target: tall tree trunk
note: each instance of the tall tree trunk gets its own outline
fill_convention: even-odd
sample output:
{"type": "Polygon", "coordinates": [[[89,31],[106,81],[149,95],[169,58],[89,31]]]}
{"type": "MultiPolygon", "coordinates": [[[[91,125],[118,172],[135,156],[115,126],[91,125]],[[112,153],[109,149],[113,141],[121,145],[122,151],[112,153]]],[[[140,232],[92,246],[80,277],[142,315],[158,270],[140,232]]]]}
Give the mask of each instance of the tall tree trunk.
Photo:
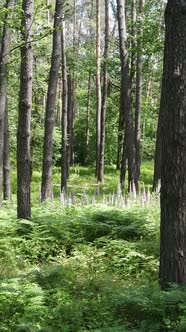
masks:
{"type": "Polygon", "coordinates": [[[182,284],[186,282],[186,243],[185,239],[186,229],[186,63],[185,59],[186,51],[186,1],[178,0],[168,0],[165,15],[165,26],[166,24],[162,89],[160,111],[162,115],[162,163],[161,186],[161,216],[160,239],[160,281],[163,288],[170,282],[182,284]]]}
{"type": "Polygon", "coordinates": [[[101,79],[100,72],[101,68],[100,61],[101,63],[100,52],[100,0],[97,0],[96,5],[96,93],[97,99],[96,118],[96,176],[98,180],[98,178],[100,163],[100,142],[101,124],[101,79]]]}
{"type": "Polygon", "coordinates": [[[72,136],[73,118],[73,99],[72,80],[71,74],[68,74],[67,78],[68,90],[68,98],[67,117],[67,178],[69,178],[69,174],[71,163],[72,140],[72,136]]]}
{"type": "Polygon", "coordinates": [[[5,22],[11,19],[11,12],[14,6],[14,0],[7,0],[6,3],[6,9],[8,10],[5,16],[5,21],[3,29],[3,34],[1,43],[0,64],[0,208],[2,204],[2,200],[3,178],[3,161],[4,141],[4,121],[6,105],[7,91],[7,67],[8,55],[10,47],[10,34],[11,32],[9,26],[5,22]]]}
{"type": "Polygon", "coordinates": [[[88,84],[87,99],[87,104],[86,121],[86,139],[85,156],[85,165],[87,165],[88,159],[89,139],[90,141],[90,107],[91,103],[90,105],[91,97],[91,73],[89,72],[88,84]]]}
{"type": "Polygon", "coordinates": [[[142,59],[142,44],[141,40],[142,34],[142,23],[144,12],[144,10],[145,0],[139,0],[139,16],[140,20],[138,23],[138,34],[137,39],[138,37],[137,47],[138,51],[136,67],[136,98],[135,119],[135,143],[136,159],[136,163],[135,168],[136,166],[135,175],[135,181],[136,189],[138,190],[140,174],[140,166],[141,162],[140,145],[141,131],[140,127],[141,113],[141,107],[142,87],[142,64],[143,66],[142,59]]]}
{"type": "Polygon", "coordinates": [[[125,131],[123,144],[122,157],[121,161],[120,176],[120,183],[121,189],[123,189],[125,185],[125,181],[127,166],[127,155],[126,138],[126,131],[125,131]]]}
{"type": "MultiPolygon", "coordinates": [[[[67,148],[67,178],[69,178],[70,169],[71,168],[69,167],[74,165],[74,144],[75,146],[74,139],[75,139],[74,134],[74,125],[76,106],[76,69],[77,65],[76,64],[78,57],[78,49],[79,45],[77,35],[77,23],[76,4],[76,0],[73,0],[73,67],[71,71],[68,76],[68,100],[67,119],[68,117],[67,123],[68,121],[67,132],[68,141],[67,148]]],[[[80,23],[80,27],[79,29],[81,30],[81,19],[80,23]]],[[[81,31],[79,31],[80,35],[81,31]]]]}
{"type": "Polygon", "coordinates": [[[157,191],[161,178],[161,171],[162,157],[161,152],[162,154],[161,144],[162,126],[162,118],[159,110],[158,121],[157,133],[156,142],[155,156],[154,167],[153,185],[153,191],[157,191]]]}
{"type": "Polygon", "coordinates": [[[32,38],[32,31],[34,8],[34,0],[23,0],[22,5],[23,14],[22,23],[22,36],[24,44],[21,48],[21,62],[20,83],[19,106],[18,122],[17,141],[17,212],[18,218],[31,219],[30,191],[31,175],[31,167],[30,144],[30,132],[31,120],[32,98],[32,86],[33,64],[33,52],[31,40],[32,38]]]}
{"type": "MultiPolygon", "coordinates": [[[[74,8],[73,30],[73,45],[74,61],[74,65],[72,77],[71,92],[72,90],[72,103],[71,118],[70,129],[71,133],[70,138],[70,166],[74,166],[74,149],[75,141],[74,143],[75,138],[74,131],[74,124],[76,108],[76,71],[77,67],[76,63],[79,55],[79,45],[77,35],[77,23],[76,4],[76,0],[74,0],[73,6],[74,8]]],[[[81,17],[79,31],[79,37],[81,34],[81,26],[82,18],[82,14],[81,12],[81,17]]]]}
{"type": "Polygon", "coordinates": [[[116,169],[119,170],[121,169],[122,150],[124,137],[124,117],[122,103],[123,97],[121,93],[120,98],[120,107],[119,112],[118,129],[118,137],[117,154],[117,158],[116,169]]]}
{"type": "MultiPolygon", "coordinates": [[[[84,160],[86,166],[88,163],[88,156],[90,137],[90,119],[91,101],[91,95],[92,77],[92,70],[90,67],[89,70],[88,82],[87,95],[87,99],[86,118],[86,142],[84,160]]],[[[88,14],[89,23],[88,32],[90,41],[91,40],[93,31],[92,27],[92,23],[94,6],[94,0],[91,0],[88,14]]]]}
{"type": "MultiPolygon", "coordinates": [[[[135,153],[134,138],[133,121],[132,116],[131,93],[131,85],[129,73],[129,68],[127,46],[126,30],[125,7],[125,1],[121,0],[117,0],[118,25],[119,31],[120,54],[121,66],[121,113],[124,114],[125,126],[125,139],[123,145],[123,154],[122,161],[124,162],[127,157],[128,163],[128,186],[129,190],[133,190],[134,179],[135,173],[135,153]],[[126,152],[126,158],[124,155],[126,152]]],[[[121,174],[120,179],[125,179],[125,174],[121,174]]],[[[123,187],[125,181],[121,181],[121,186],[123,187]]],[[[122,171],[126,169],[125,167],[122,167],[122,171]]]]}
{"type": "Polygon", "coordinates": [[[55,122],[55,107],[57,88],[58,79],[60,63],[61,53],[61,32],[60,28],[62,23],[62,0],[56,0],[56,4],[54,20],[53,44],[50,73],[49,76],[49,80],[47,98],[46,106],[45,127],[44,141],[43,154],[42,177],[41,194],[41,200],[44,201],[48,198],[51,198],[52,194],[52,169],[53,147],[53,137],[55,122]]]}
{"type": "Polygon", "coordinates": [[[68,91],[67,74],[66,53],[66,39],[65,22],[63,18],[62,35],[62,78],[63,82],[62,103],[62,155],[61,176],[61,192],[66,191],[67,185],[68,168],[67,161],[67,117],[68,97],[68,91]]]}
{"type": "Polygon", "coordinates": [[[72,97],[73,95],[72,102],[72,109],[71,114],[72,112],[71,121],[71,128],[70,145],[70,166],[74,166],[74,150],[75,142],[74,125],[76,109],[76,78],[75,71],[73,75],[72,86],[72,97]]]}
{"type": "Polygon", "coordinates": [[[102,97],[101,114],[100,138],[100,155],[99,160],[98,177],[98,181],[103,182],[104,180],[104,162],[105,142],[105,125],[106,111],[107,105],[108,85],[108,67],[109,47],[109,0],[105,0],[105,43],[104,58],[103,79],[103,93],[102,97]]]}
{"type": "Polygon", "coordinates": [[[132,0],[131,3],[131,50],[131,68],[130,72],[131,86],[131,94],[133,100],[133,95],[135,90],[135,86],[134,82],[136,70],[136,0],[132,0]]]}
{"type": "Polygon", "coordinates": [[[57,102],[56,115],[56,126],[60,128],[61,128],[61,117],[62,101],[62,81],[61,77],[59,77],[58,84],[57,102]]]}
{"type": "Polygon", "coordinates": [[[8,115],[8,103],[6,99],[6,104],[4,122],[4,143],[3,162],[3,194],[4,200],[11,200],[11,186],[10,167],[10,157],[9,138],[9,134],[8,115]]]}

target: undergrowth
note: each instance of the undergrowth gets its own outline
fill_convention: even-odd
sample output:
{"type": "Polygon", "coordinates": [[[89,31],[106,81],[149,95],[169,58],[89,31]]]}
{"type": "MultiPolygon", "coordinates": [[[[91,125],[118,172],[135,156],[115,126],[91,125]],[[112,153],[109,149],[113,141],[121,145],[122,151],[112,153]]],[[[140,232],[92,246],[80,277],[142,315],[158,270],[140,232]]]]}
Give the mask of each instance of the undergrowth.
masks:
{"type": "Polygon", "coordinates": [[[50,204],[35,205],[33,209],[33,217],[32,221],[16,220],[14,206],[8,205],[2,209],[0,219],[0,331],[63,332],[131,332],[159,331],[163,332],[174,331],[182,332],[186,331],[186,293],[184,289],[173,286],[166,292],[161,291],[158,284],[159,236],[159,209],[157,205],[152,205],[145,208],[138,206],[127,207],[120,209],[102,205],[94,206],[64,208],[58,203],[54,202],[50,204]]]}

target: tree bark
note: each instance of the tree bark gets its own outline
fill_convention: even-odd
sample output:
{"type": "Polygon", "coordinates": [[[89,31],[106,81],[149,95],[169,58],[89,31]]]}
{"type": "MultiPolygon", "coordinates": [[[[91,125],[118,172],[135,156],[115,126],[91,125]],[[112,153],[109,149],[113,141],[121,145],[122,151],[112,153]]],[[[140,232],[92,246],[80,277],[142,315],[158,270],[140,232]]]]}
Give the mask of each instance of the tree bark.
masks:
{"type": "Polygon", "coordinates": [[[73,91],[72,86],[73,84],[71,74],[68,74],[67,78],[68,90],[68,98],[67,117],[67,178],[69,178],[69,173],[71,164],[71,160],[72,142],[72,136],[73,118],[73,91]]]}
{"type": "Polygon", "coordinates": [[[9,134],[8,115],[8,103],[6,99],[6,104],[4,122],[4,143],[3,162],[3,196],[4,200],[11,200],[11,186],[10,167],[10,157],[9,138],[9,134]]]}
{"type": "Polygon", "coordinates": [[[121,162],[120,175],[120,184],[122,190],[125,186],[125,181],[127,166],[127,156],[126,139],[126,132],[125,132],[123,144],[122,158],[121,162]]]}
{"type": "Polygon", "coordinates": [[[67,187],[68,166],[67,163],[67,117],[68,97],[68,91],[67,74],[66,53],[66,39],[65,22],[63,18],[62,35],[62,78],[63,82],[62,103],[62,155],[61,176],[61,192],[66,191],[67,187]]]}
{"type": "MultiPolygon", "coordinates": [[[[126,29],[125,8],[125,1],[121,0],[117,0],[118,25],[119,31],[120,54],[121,68],[121,101],[120,112],[124,115],[125,125],[125,137],[123,145],[123,154],[122,161],[128,160],[128,189],[133,190],[135,171],[135,153],[134,138],[133,121],[132,116],[131,93],[131,85],[129,73],[129,65],[127,47],[126,29]],[[126,153],[126,156],[123,155],[126,153]]],[[[125,174],[121,174],[120,179],[125,179],[125,174]]],[[[125,171],[127,169],[124,167],[122,167],[122,171],[125,171]]],[[[121,187],[123,187],[124,181],[121,182],[121,187]]]]}
{"type": "Polygon", "coordinates": [[[3,174],[3,161],[4,141],[4,122],[6,105],[7,91],[7,67],[8,55],[10,47],[10,35],[11,31],[6,22],[7,21],[11,19],[11,15],[14,5],[14,0],[7,0],[6,3],[6,9],[8,10],[6,14],[5,15],[5,21],[3,29],[3,34],[1,43],[0,64],[0,208],[2,204],[3,174]]]}
{"type": "Polygon", "coordinates": [[[62,23],[62,0],[56,0],[56,4],[54,20],[53,45],[50,73],[49,74],[49,80],[47,98],[46,106],[45,127],[44,141],[43,154],[42,177],[41,194],[41,200],[44,201],[52,196],[52,169],[53,147],[53,137],[55,122],[55,107],[57,88],[58,78],[60,65],[61,53],[61,32],[60,28],[62,23]]]}
{"type": "Polygon", "coordinates": [[[162,120],[161,115],[159,110],[158,121],[157,133],[156,142],[155,156],[154,167],[153,185],[152,191],[156,192],[160,183],[161,178],[161,174],[162,156],[161,140],[162,132],[162,120]]]}
{"type": "Polygon", "coordinates": [[[88,161],[88,151],[89,147],[90,133],[90,110],[91,102],[90,104],[91,100],[91,73],[89,72],[88,84],[87,99],[87,103],[86,120],[86,139],[85,156],[85,165],[87,165],[88,161]]]}
{"type": "MultiPolygon", "coordinates": [[[[73,6],[74,8],[73,30],[73,45],[74,61],[74,65],[72,77],[71,92],[72,90],[72,107],[71,114],[70,133],[71,131],[70,138],[70,166],[74,166],[74,148],[75,144],[74,125],[76,109],[76,73],[77,67],[76,63],[78,59],[79,53],[79,40],[77,34],[77,23],[76,4],[76,0],[74,0],[73,6]]],[[[82,11],[81,14],[80,26],[78,30],[79,36],[81,35],[82,11]]]]}
{"type": "Polygon", "coordinates": [[[56,126],[60,128],[61,128],[61,118],[62,102],[62,81],[61,77],[59,77],[58,84],[57,102],[56,115],[56,126]]]}
{"type": "Polygon", "coordinates": [[[100,72],[101,68],[100,47],[100,0],[97,0],[96,5],[96,95],[97,99],[96,118],[96,176],[98,180],[98,178],[100,163],[100,143],[101,123],[101,77],[100,72]]]}
{"type": "Polygon", "coordinates": [[[17,141],[17,212],[18,218],[31,219],[30,191],[31,175],[31,167],[30,144],[30,132],[31,120],[32,98],[32,86],[33,64],[33,54],[32,43],[30,42],[32,38],[32,31],[34,8],[34,0],[23,0],[22,5],[23,14],[22,23],[22,36],[24,44],[21,48],[21,62],[20,83],[19,106],[18,122],[17,141]]]}
{"type": "Polygon", "coordinates": [[[165,15],[165,23],[166,27],[165,36],[164,62],[163,69],[162,89],[160,111],[162,115],[162,163],[161,186],[161,216],[160,239],[160,280],[162,287],[166,287],[167,283],[171,282],[181,284],[186,282],[186,243],[185,239],[186,229],[186,61],[185,57],[186,51],[186,1],[180,0],[168,0],[165,15]]]}
{"type": "Polygon", "coordinates": [[[106,111],[107,105],[108,85],[108,67],[109,47],[109,1],[105,0],[105,43],[104,58],[103,79],[103,92],[102,96],[101,113],[100,135],[100,155],[99,159],[98,176],[98,181],[103,182],[104,180],[104,164],[105,144],[105,127],[106,111]]]}
{"type": "Polygon", "coordinates": [[[131,42],[131,68],[130,72],[131,86],[131,91],[132,99],[135,89],[135,85],[134,83],[136,71],[136,0],[132,0],[131,5],[131,42]]]}
{"type": "MultiPolygon", "coordinates": [[[[75,146],[74,139],[75,139],[74,134],[74,125],[76,106],[76,69],[77,65],[76,65],[78,57],[78,50],[79,44],[77,36],[77,25],[76,4],[76,0],[73,0],[73,52],[72,65],[72,69],[69,70],[69,73],[67,78],[68,84],[68,98],[67,119],[67,143],[68,141],[67,148],[67,178],[69,178],[70,170],[70,166],[74,166],[74,144],[75,146]]],[[[80,28],[81,30],[81,20],[80,22],[80,28]]],[[[80,30],[79,32],[80,35],[80,30]]]]}
{"type": "Polygon", "coordinates": [[[138,192],[139,187],[140,169],[141,159],[140,146],[141,130],[140,126],[141,116],[141,108],[142,86],[142,65],[143,67],[142,58],[142,44],[141,40],[142,34],[142,26],[144,11],[145,0],[139,0],[139,17],[140,21],[137,23],[139,24],[138,28],[138,32],[137,39],[138,37],[137,47],[138,51],[136,67],[136,97],[135,118],[135,149],[136,153],[135,160],[136,163],[135,168],[135,185],[138,192]]]}
{"type": "MultiPolygon", "coordinates": [[[[86,142],[84,159],[85,165],[88,165],[88,154],[90,138],[90,120],[91,102],[91,95],[92,77],[92,68],[89,68],[88,82],[87,93],[87,98],[86,117],[86,142]]],[[[91,1],[89,5],[88,17],[89,21],[89,25],[88,29],[89,39],[91,41],[93,31],[92,27],[92,23],[94,7],[94,1],[92,0],[91,1]]]]}
{"type": "Polygon", "coordinates": [[[123,97],[121,93],[120,94],[120,107],[119,112],[118,129],[118,137],[117,154],[117,158],[116,169],[119,170],[121,169],[122,150],[124,137],[124,121],[123,106],[122,108],[123,100],[122,102],[123,97]]]}

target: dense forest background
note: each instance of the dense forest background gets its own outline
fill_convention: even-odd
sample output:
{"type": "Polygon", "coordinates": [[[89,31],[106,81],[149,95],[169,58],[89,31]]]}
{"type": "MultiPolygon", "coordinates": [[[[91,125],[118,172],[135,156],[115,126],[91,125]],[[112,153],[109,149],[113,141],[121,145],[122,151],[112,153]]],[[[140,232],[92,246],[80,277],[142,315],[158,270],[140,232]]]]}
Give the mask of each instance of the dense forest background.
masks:
{"type": "Polygon", "coordinates": [[[46,0],[1,0],[0,5],[0,331],[9,332],[186,332],[186,266],[185,223],[186,179],[185,121],[186,75],[186,1],[174,0],[163,1],[153,0],[46,0]]]}
{"type": "MultiPolygon", "coordinates": [[[[64,11],[66,27],[66,50],[67,64],[69,107],[73,108],[74,117],[73,130],[73,143],[74,163],[82,165],[95,165],[96,159],[96,54],[96,3],[88,0],[64,3],[64,11]]],[[[141,55],[143,64],[142,69],[141,120],[141,160],[154,160],[159,105],[162,68],[163,36],[164,27],[163,20],[164,1],[148,1],[144,8],[144,14],[139,13],[139,4],[134,2],[136,14],[132,19],[132,4],[129,0],[126,4],[127,34],[127,41],[131,75],[133,76],[132,99],[133,118],[135,119],[136,97],[136,78],[137,54],[141,55]]],[[[42,1],[36,1],[34,10],[33,37],[34,56],[33,71],[33,95],[31,141],[32,169],[41,169],[43,156],[44,124],[49,74],[51,62],[54,7],[54,1],[49,4],[44,5],[42,1]]],[[[105,146],[105,164],[110,165],[117,165],[118,137],[118,128],[120,104],[120,69],[121,71],[116,3],[113,0],[110,4],[109,44],[107,64],[108,64],[108,87],[107,108],[105,125],[106,129],[105,146]]],[[[16,162],[16,142],[20,77],[20,46],[22,42],[20,21],[21,9],[20,4],[16,2],[12,19],[7,23],[11,25],[11,45],[8,64],[8,105],[10,136],[11,163],[14,169],[16,162]]],[[[53,161],[54,166],[61,166],[61,123],[62,101],[62,72],[60,68],[59,73],[55,112],[54,146],[53,161]]],[[[104,31],[105,27],[104,20],[104,7],[102,3],[101,8],[101,48],[100,52],[101,60],[101,76],[103,79],[104,55],[104,31]]],[[[5,10],[2,3],[1,14],[2,20],[1,31],[3,27],[5,10]]]]}

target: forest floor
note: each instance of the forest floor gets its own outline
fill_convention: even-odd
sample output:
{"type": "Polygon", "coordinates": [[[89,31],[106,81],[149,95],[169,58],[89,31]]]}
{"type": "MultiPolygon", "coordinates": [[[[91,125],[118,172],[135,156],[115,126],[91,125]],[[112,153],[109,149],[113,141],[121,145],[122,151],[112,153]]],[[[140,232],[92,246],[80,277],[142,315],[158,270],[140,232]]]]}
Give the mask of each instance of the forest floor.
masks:
{"type": "MultiPolygon", "coordinates": [[[[107,182],[95,194],[95,181],[89,168],[76,167],[71,177],[71,185],[77,201],[76,205],[70,193],[66,201],[59,196],[57,189],[53,201],[42,204],[38,203],[39,174],[34,173],[32,217],[31,221],[16,219],[16,207],[13,203],[5,203],[0,215],[0,331],[5,332],[28,331],[35,332],[39,331],[52,332],[153,332],[157,331],[166,332],[170,331],[186,332],[186,292],[174,285],[166,292],[161,291],[158,283],[159,249],[159,199],[146,191],[145,198],[143,184],[141,194],[144,198],[128,197],[123,202],[118,191],[117,176],[113,177],[114,169],[108,168],[106,172],[107,182]],[[89,201],[89,197],[97,196],[94,201],[89,201]]],[[[141,175],[147,189],[152,183],[152,169],[151,164],[144,164],[145,181],[141,175]]],[[[57,185],[59,180],[56,172],[55,179],[57,185]]]]}

